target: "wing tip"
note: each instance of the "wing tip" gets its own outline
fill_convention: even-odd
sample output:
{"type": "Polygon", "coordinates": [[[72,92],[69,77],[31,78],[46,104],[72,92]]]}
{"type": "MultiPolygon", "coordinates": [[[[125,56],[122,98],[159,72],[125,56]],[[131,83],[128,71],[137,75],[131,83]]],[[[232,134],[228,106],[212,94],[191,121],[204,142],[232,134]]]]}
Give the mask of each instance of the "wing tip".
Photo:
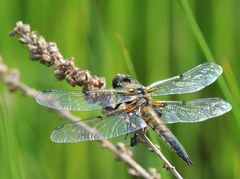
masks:
{"type": "Polygon", "coordinates": [[[50,140],[55,143],[67,143],[67,142],[63,140],[58,136],[56,135],[55,130],[57,130],[63,127],[63,125],[59,125],[61,126],[56,127],[54,131],[52,132],[50,136],[50,140]]]}
{"type": "Polygon", "coordinates": [[[37,96],[35,98],[36,103],[37,103],[43,106],[47,107],[51,109],[61,110],[64,111],[64,108],[63,110],[57,101],[57,98],[53,95],[50,93],[49,95],[48,92],[51,92],[55,90],[46,90],[48,91],[43,91],[37,94],[37,96]]]}
{"type": "Polygon", "coordinates": [[[49,89],[45,89],[43,90],[37,94],[37,96],[35,98],[36,102],[40,104],[44,103],[43,102],[43,101],[40,99],[44,97],[42,96],[46,93],[52,92],[55,90],[49,89]]]}
{"type": "Polygon", "coordinates": [[[220,75],[223,73],[223,70],[221,66],[213,62],[208,62],[204,63],[211,67],[214,68],[217,74],[220,75]]]}
{"type": "Polygon", "coordinates": [[[41,92],[35,97],[35,101],[39,104],[46,107],[50,108],[52,107],[48,105],[50,104],[47,104],[45,97],[44,99],[44,94],[45,93],[41,92]]]}
{"type": "Polygon", "coordinates": [[[230,111],[232,109],[232,105],[227,101],[224,99],[217,97],[215,98],[211,98],[214,99],[219,100],[219,102],[220,100],[222,107],[223,105],[226,110],[226,112],[230,111]]]}
{"type": "Polygon", "coordinates": [[[215,116],[213,117],[217,117],[222,115],[232,110],[232,105],[228,102],[225,100],[221,98],[211,98],[219,101],[216,101],[219,103],[215,105],[218,105],[216,106],[218,110],[215,111],[215,116]]]}
{"type": "Polygon", "coordinates": [[[57,143],[64,143],[60,141],[55,139],[56,138],[52,136],[52,135],[51,133],[50,139],[52,142],[57,143]]]}
{"type": "Polygon", "coordinates": [[[226,113],[232,110],[232,105],[226,101],[224,100],[222,101],[224,101],[226,112],[225,110],[226,113]]]}
{"type": "Polygon", "coordinates": [[[43,93],[44,92],[40,92],[40,94],[39,92],[35,98],[35,100],[38,104],[43,105],[43,103],[41,99],[41,97],[43,93]]]}

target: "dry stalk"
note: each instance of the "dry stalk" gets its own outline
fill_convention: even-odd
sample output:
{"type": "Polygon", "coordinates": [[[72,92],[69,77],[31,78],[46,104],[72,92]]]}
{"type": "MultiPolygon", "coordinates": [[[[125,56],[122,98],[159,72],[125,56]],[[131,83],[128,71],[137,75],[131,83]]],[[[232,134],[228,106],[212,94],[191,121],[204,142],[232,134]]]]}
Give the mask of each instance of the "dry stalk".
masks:
{"type": "Polygon", "coordinates": [[[52,42],[46,42],[45,38],[41,36],[38,36],[36,32],[32,31],[28,24],[23,24],[21,21],[16,23],[16,26],[13,31],[9,33],[10,36],[14,36],[16,35],[20,36],[19,42],[27,46],[29,50],[30,54],[30,59],[38,61],[43,64],[49,67],[52,66],[54,69],[55,76],[60,80],[66,79],[71,86],[84,86],[83,90],[94,89],[99,89],[105,87],[105,79],[102,77],[98,77],[92,74],[87,70],[83,70],[75,66],[73,57],[65,60],[59,51],[58,47],[57,47],[56,43],[52,42]]]}
{"type": "MultiPolygon", "coordinates": [[[[31,31],[30,26],[21,22],[17,22],[16,26],[10,34],[12,36],[16,35],[20,36],[19,42],[27,46],[30,52],[30,59],[39,61],[43,64],[47,66],[53,66],[55,72],[55,76],[60,80],[66,79],[69,84],[73,86],[84,86],[83,90],[96,89],[100,89],[105,87],[105,79],[91,74],[88,70],[82,70],[78,68],[74,65],[73,58],[65,60],[59,51],[56,44],[52,42],[47,43],[43,36],[37,36],[36,32],[31,31]]],[[[115,154],[118,158],[122,160],[130,166],[129,173],[133,175],[140,176],[144,178],[160,178],[160,175],[153,169],[148,172],[139,165],[131,156],[127,150],[122,150],[122,147],[116,146],[107,140],[101,140],[100,143],[106,148],[115,154]]],[[[169,162],[159,149],[155,146],[147,136],[139,130],[140,136],[145,143],[157,154],[164,163],[165,168],[173,173],[178,179],[182,179],[181,175],[177,171],[169,162]]],[[[38,91],[27,86],[18,80],[6,80],[9,76],[5,73],[5,81],[11,88],[15,88],[20,90],[27,95],[33,97],[37,95],[38,91]]],[[[79,118],[66,111],[58,111],[59,114],[67,119],[72,122],[80,119],[79,118]]],[[[1,65],[0,67],[0,75],[1,73],[1,65]]],[[[9,75],[12,73],[8,73],[9,75]]]]}
{"type": "Polygon", "coordinates": [[[143,141],[144,139],[144,143],[145,143],[151,148],[152,152],[156,153],[160,159],[164,162],[163,165],[165,169],[170,171],[175,175],[177,179],[183,179],[183,178],[178,172],[174,166],[172,165],[171,164],[163,154],[159,148],[155,145],[152,142],[147,136],[146,133],[141,130],[138,131],[139,138],[140,136],[143,141]]]}

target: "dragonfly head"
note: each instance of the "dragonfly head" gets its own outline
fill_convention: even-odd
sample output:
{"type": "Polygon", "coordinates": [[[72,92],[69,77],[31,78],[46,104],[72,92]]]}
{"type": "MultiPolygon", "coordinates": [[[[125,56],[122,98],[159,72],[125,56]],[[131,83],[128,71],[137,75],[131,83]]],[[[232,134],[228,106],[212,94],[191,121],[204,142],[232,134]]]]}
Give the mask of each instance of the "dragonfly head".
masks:
{"type": "Polygon", "coordinates": [[[113,88],[122,88],[127,84],[133,83],[132,82],[132,80],[130,75],[124,74],[118,74],[113,78],[112,83],[113,88]]]}

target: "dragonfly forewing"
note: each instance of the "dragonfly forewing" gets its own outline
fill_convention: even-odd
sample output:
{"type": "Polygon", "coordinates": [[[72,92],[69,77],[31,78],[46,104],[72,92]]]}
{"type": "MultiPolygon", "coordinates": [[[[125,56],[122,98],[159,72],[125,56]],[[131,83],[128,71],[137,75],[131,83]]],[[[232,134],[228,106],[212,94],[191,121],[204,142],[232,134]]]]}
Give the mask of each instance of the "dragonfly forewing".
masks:
{"type": "Polygon", "coordinates": [[[39,94],[36,98],[37,103],[47,107],[59,110],[80,111],[87,111],[100,109],[106,107],[113,107],[116,105],[121,103],[130,101],[134,99],[134,96],[128,96],[124,95],[122,91],[112,90],[96,91],[92,91],[87,94],[87,95],[77,90],[46,90],[39,94]]]}
{"type": "Polygon", "coordinates": [[[166,95],[173,94],[190,93],[198,91],[209,85],[215,81],[221,74],[222,70],[221,66],[218,65],[214,63],[212,63],[206,62],[208,63],[201,64],[190,70],[180,75],[164,80],[156,82],[151,84],[147,87],[146,88],[147,91],[151,92],[152,96],[166,95]]]}

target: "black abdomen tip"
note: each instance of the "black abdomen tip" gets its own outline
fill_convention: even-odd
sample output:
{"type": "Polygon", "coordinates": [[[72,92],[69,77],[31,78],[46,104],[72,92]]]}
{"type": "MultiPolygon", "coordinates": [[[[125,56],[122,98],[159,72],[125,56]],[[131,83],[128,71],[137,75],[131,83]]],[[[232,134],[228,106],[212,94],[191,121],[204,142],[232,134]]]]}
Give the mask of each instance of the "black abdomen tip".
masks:
{"type": "Polygon", "coordinates": [[[180,157],[189,165],[193,165],[193,163],[189,157],[180,157]]]}

